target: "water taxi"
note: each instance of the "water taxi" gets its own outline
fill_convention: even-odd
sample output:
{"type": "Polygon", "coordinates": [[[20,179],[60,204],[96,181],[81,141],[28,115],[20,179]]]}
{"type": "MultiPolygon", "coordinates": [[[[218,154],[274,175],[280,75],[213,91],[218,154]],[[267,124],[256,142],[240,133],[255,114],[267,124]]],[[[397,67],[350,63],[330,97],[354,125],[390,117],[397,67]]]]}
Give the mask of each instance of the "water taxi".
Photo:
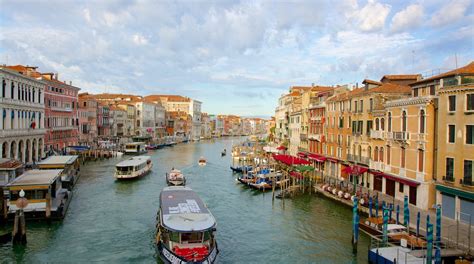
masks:
{"type": "Polygon", "coordinates": [[[160,195],[160,207],[157,217],[157,222],[156,245],[161,259],[166,263],[213,263],[216,259],[218,252],[217,245],[215,239],[216,223],[215,219],[204,203],[199,197],[191,188],[182,186],[171,186],[163,189],[160,195]]]}
{"type": "Polygon", "coordinates": [[[18,209],[16,202],[19,197],[20,190],[24,190],[26,199],[28,199],[28,204],[23,210],[27,219],[37,218],[42,218],[61,219],[64,217],[72,196],[72,192],[62,187],[61,175],[62,171],[61,169],[44,170],[32,169],[27,171],[6,185],[4,189],[5,193],[8,198],[8,212],[10,220],[18,209]]]}
{"type": "Polygon", "coordinates": [[[198,162],[199,165],[201,166],[205,166],[207,163],[206,159],[203,157],[201,157],[198,162]]]}
{"type": "Polygon", "coordinates": [[[150,156],[136,156],[138,157],[133,157],[129,159],[122,161],[116,165],[115,178],[118,179],[131,179],[139,177],[144,175],[148,173],[151,169],[153,165],[150,156]]]}
{"type": "Polygon", "coordinates": [[[125,154],[130,155],[138,155],[143,154],[147,152],[145,143],[143,142],[135,142],[131,143],[127,143],[125,146],[125,154]]]}
{"type": "Polygon", "coordinates": [[[186,179],[183,174],[180,170],[173,169],[168,173],[166,173],[166,180],[168,185],[171,186],[180,186],[180,185],[184,186],[186,183],[186,179]]]}
{"type": "Polygon", "coordinates": [[[75,155],[68,155],[64,156],[51,156],[37,164],[39,169],[61,169],[63,170],[61,174],[61,179],[63,186],[69,190],[71,190],[77,181],[79,177],[80,167],[79,156],[75,155]]]}

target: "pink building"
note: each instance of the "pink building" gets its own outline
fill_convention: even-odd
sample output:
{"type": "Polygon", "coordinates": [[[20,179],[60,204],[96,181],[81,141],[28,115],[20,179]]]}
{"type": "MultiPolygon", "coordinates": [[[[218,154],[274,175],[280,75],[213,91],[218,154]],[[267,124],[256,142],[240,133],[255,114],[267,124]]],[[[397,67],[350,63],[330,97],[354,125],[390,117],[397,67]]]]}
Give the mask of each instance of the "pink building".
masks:
{"type": "Polygon", "coordinates": [[[81,144],[87,144],[87,145],[91,144],[98,134],[97,121],[97,116],[98,102],[94,98],[94,97],[86,93],[82,93],[84,94],[79,94],[79,133],[80,140],[79,140],[81,144]]]}

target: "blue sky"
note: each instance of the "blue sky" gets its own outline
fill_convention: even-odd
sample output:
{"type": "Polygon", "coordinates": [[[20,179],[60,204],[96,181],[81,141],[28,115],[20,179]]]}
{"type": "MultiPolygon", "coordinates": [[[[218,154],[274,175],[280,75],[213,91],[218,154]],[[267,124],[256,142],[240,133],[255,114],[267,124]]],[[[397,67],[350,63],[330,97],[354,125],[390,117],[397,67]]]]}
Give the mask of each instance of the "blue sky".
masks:
{"type": "Polygon", "coordinates": [[[321,1],[151,1],[142,0],[132,1],[117,0],[99,1],[10,1],[0,0],[0,64],[25,64],[38,66],[41,72],[59,72],[60,79],[70,81],[87,93],[118,92],[141,94],[181,94],[203,101],[203,110],[212,113],[231,113],[245,115],[272,115],[279,96],[293,85],[331,85],[360,83],[364,78],[379,79],[385,74],[410,73],[428,74],[433,70],[446,70],[454,68],[457,62],[459,66],[474,60],[474,2],[470,0],[359,1],[355,0],[321,1]]]}

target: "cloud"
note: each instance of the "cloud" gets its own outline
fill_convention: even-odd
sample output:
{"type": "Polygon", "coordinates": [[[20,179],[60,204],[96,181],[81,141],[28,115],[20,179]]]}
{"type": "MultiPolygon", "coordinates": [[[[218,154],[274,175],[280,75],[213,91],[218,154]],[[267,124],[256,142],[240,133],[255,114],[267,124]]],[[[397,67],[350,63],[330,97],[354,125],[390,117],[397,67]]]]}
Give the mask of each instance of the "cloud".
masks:
{"type": "Polygon", "coordinates": [[[137,45],[145,45],[149,42],[148,41],[143,35],[139,34],[134,34],[132,37],[133,42],[137,45]]]}
{"type": "Polygon", "coordinates": [[[422,22],[424,14],[423,7],[419,4],[410,5],[401,11],[395,14],[392,19],[391,26],[391,32],[399,32],[407,30],[411,30],[418,27],[422,22]]]}
{"type": "Polygon", "coordinates": [[[433,26],[444,26],[458,21],[464,19],[464,15],[467,10],[472,3],[472,1],[468,0],[454,0],[452,1],[448,1],[436,12],[432,15],[430,22],[433,26]]]}
{"type": "Polygon", "coordinates": [[[360,30],[367,32],[377,31],[383,29],[387,17],[391,10],[391,6],[386,4],[379,3],[375,0],[369,0],[365,6],[360,9],[356,9],[351,15],[355,20],[358,25],[360,30]]]}

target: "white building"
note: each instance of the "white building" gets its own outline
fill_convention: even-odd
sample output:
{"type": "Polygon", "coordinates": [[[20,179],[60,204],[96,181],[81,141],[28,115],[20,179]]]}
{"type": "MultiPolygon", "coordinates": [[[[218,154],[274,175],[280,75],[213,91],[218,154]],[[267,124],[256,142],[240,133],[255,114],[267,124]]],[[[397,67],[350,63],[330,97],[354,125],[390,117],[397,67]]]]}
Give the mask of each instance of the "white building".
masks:
{"type": "Polygon", "coordinates": [[[37,161],[43,156],[44,144],[44,139],[46,132],[44,125],[44,90],[46,86],[44,82],[31,77],[26,76],[11,70],[0,67],[1,90],[0,91],[0,112],[1,116],[0,129],[0,157],[7,158],[17,159],[23,162],[30,162],[37,161]]]}
{"type": "Polygon", "coordinates": [[[195,100],[191,99],[190,101],[189,108],[189,113],[192,117],[192,126],[191,135],[192,135],[191,139],[194,140],[199,140],[201,135],[201,108],[202,102],[195,100]]]}
{"type": "Polygon", "coordinates": [[[155,104],[142,101],[137,101],[139,102],[135,102],[135,106],[136,112],[135,118],[136,122],[135,127],[135,135],[137,136],[153,138],[155,130],[155,104]]]}

